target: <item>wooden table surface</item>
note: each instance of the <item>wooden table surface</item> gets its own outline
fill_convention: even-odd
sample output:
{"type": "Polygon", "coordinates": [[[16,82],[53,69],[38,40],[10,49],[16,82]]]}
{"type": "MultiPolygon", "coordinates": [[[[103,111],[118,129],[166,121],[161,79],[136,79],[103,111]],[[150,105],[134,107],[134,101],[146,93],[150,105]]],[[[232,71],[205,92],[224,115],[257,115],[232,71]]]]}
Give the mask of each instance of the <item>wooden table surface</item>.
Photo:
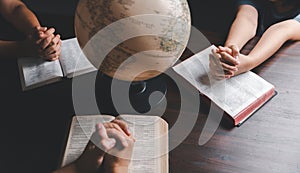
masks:
{"type": "MultiPolygon", "coordinates": [[[[202,146],[197,145],[200,134],[208,114],[199,114],[198,121],[192,132],[182,144],[174,150],[170,152],[170,172],[175,173],[189,172],[194,173],[198,172],[203,173],[219,172],[226,173],[287,173],[300,173],[300,111],[300,76],[299,72],[300,62],[300,42],[296,42],[287,44],[270,59],[257,68],[252,70],[274,85],[278,94],[240,127],[234,129],[230,123],[224,118],[215,134],[208,143],[202,146]]],[[[257,40],[256,38],[245,47],[244,52],[247,54],[257,40]]]]}
{"type": "MultiPolygon", "coordinates": [[[[206,120],[208,107],[204,103],[201,107],[196,125],[186,139],[176,148],[169,153],[170,173],[279,173],[300,173],[300,105],[300,76],[299,72],[300,64],[300,42],[287,44],[274,56],[254,71],[265,79],[275,85],[278,95],[274,98],[239,128],[235,128],[224,118],[216,132],[209,142],[202,146],[198,146],[198,139],[206,120]]],[[[74,113],[72,101],[72,80],[64,80],[50,85],[26,92],[21,91],[16,60],[4,58],[0,64],[1,83],[0,88],[1,118],[0,131],[1,135],[0,150],[0,172],[6,173],[23,172],[29,173],[42,172],[49,172],[57,167],[64,145],[66,133],[68,129],[67,125],[74,113]]],[[[170,123],[170,128],[176,121],[180,110],[179,105],[180,100],[176,95],[176,87],[171,85],[168,95],[168,109],[163,117],[170,123]]],[[[183,110],[188,118],[189,110],[183,110]]],[[[245,49],[250,49],[252,43],[245,49]]],[[[211,39],[215,37],[213,33],[211,39]]]]}

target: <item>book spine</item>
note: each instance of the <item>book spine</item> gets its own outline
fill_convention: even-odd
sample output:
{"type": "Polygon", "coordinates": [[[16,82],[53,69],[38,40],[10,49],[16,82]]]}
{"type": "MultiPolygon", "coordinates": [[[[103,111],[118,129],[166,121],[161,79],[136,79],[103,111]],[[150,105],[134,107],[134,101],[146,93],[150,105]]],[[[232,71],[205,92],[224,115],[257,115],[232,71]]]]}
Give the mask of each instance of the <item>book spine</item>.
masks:
{"type": "Polygon", "coordinates": [[[273,88],[259,98],[254,102],[235,116],[234,121],[234,125],[237,126],[238,126],[246,120],[256,111],[261,107],[270,99],[274,96],[275,92],[275,88],[273,88]]]}

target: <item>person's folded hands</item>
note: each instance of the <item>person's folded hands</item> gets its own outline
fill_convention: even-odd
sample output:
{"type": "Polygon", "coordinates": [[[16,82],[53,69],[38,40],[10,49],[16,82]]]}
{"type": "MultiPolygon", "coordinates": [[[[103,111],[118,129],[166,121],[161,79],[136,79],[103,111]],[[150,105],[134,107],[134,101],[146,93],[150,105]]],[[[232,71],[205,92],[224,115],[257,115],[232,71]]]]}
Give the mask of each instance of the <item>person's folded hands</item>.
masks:
{"type": "Polygon", "coordinates": [[[231,47],[225,47],[219,46],[218,48],[212,51],[212,55],[210,57],[210,69],[212,76],[213,76],[218,79],[230,78],[230,77],[234,76],[235,72],[239,71],[238,70],[239,60],[239,52],[237,48],[233,46],[231,47]]]}
{"type": "Polygon", "coordinates": [[[33,28],[33,29],[31,33],[28,37],[30,41],[31,41],[33,46],[32,47],[36,50],[34,51],[36,55],[47,60],[51,60],[52,61],[58,59],[60,55],[61,49],[61,41],[60,36],[59,34],[55,35],[55,30],[54,28],[40,27],[41,26],[33,28]]]}
{"type": "Polygon", "coordinates": [[[107,123],[102,124],[100,123],[96,125],[96,130],[93,134],[82,155],[75,162],[77,172],[82,173],[95,173],[100,170],[105,170],[105,172],[120,172],[125,173],[128,169],[132,153],[133,144],[135,140],[134,139],[131,134],[126,123],[120,120],[114,120],[114,121],[107,123]]]}

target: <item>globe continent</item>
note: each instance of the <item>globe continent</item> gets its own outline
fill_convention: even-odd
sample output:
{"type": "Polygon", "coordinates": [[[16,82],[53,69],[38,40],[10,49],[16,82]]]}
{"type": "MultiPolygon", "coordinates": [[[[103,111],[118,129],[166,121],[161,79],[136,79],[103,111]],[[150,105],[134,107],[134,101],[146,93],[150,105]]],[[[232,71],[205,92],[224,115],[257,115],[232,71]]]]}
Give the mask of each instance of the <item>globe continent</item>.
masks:
{"type": "Polygon", "coordinates": [[[122,80],[131,81],[138,81],[150,79],[158,75],[173,65],[182,54],[187,44],[189,38],[191,26],[191,19],[188,4],[186,0],[80,0],[76,9],[75,22],[75,32],[79,43],[85,54],[93,65],[108,76],[122,80]],[[112,46],[115,48],[106,53],[106,48],[112,46]]]}

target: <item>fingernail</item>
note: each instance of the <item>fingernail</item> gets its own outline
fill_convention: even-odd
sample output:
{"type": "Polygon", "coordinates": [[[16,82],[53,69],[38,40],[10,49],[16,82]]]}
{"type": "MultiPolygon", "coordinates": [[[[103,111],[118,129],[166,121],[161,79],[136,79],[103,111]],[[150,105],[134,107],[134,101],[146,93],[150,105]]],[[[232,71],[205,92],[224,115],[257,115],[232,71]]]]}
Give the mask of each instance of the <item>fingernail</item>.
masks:
{"type": "Polygon", "coordinates": [[[238,59],[239,59],[239,56],[238,55],[233,58],[238,59]]]}

